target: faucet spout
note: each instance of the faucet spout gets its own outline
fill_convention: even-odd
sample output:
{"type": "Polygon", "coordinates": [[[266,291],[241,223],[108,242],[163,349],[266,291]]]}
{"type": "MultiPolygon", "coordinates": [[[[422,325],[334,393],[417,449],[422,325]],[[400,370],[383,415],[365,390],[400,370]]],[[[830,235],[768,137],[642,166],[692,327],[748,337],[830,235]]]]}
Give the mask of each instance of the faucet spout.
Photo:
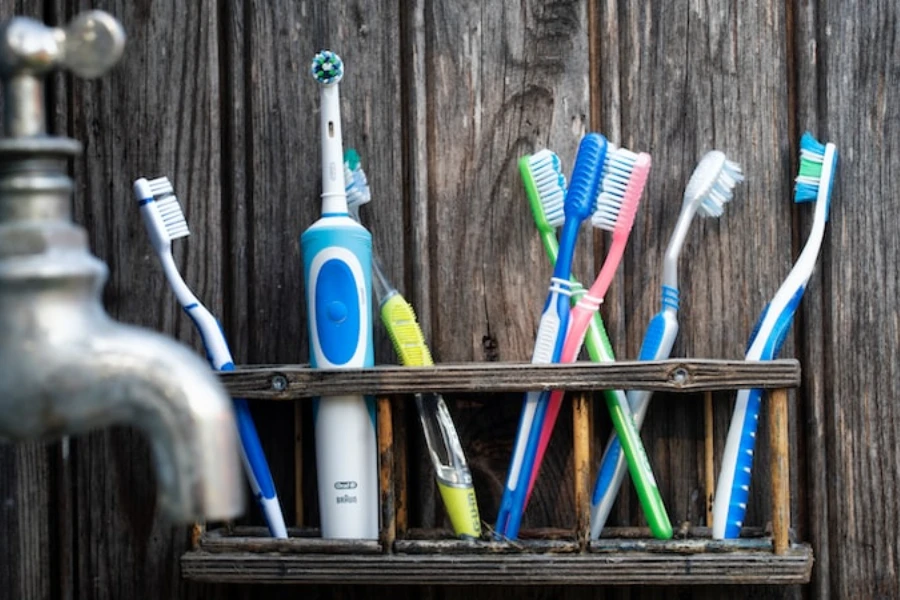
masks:
{"type": "MultiPolygon", "coordinates": [[[[228,393],[206,364],[193,351],[160,334],[114,322],[102,308],[101,292],[107,276],[107,266],[89,253],[85,231],[71,222],[70,210],[72,183],[66,172],[66,160],[81,150],[76,140],[45,135],[42,111],[25,103],[43,103],[39,94],[21,93],[22,84],[6,95],[7,137],[0,139],[0,440],[54,439],[118,424],[131,424],[146,434],[153,452],[160,509],[176,522],[233,518],[243,511],[244,500],[235,418],[228,393]]],[[[65,31],[52,29],[27,19],[14,19],[0,26],[0,75],[9,90],[10,81],[33,81],[65,58],[70,68],[83,75],[96,76],[119,57],[123,38],[117,22],[105,13],[91,11],[76,18],[65,31]]]]}

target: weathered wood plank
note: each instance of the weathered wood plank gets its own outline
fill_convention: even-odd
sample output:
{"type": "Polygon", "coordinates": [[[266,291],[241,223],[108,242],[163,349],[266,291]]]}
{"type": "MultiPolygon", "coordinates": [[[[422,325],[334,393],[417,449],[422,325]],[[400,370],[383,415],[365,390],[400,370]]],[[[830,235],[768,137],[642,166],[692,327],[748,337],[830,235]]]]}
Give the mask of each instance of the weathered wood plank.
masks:
{"type": "MultiPolygon", "coordinates": [[[[570,172],[579,139],[586,129],[589,103],[586,1],[576,0],[549,3],[530,0],[518,3],[495,0],[480,3],[424,2],[422,46],[415,46],[425,59],[426,131],[417,133],[427,157],[428,205],[427,237],[431,326],[434,353],[439,362],[529,360],[551,270],[537,235],[515,163],[521,156],[547,146],[559,153],[566,173],[570,172]]],[[[483,520],[494,522],[521,404],[505,401],[501,407],[472,398],[451,408],[471,463],[483,520]]],[[[571,478],[570,441],[571,418],[564,413],[548,451],[523,524],[527,526],[558,524],[571,504],[571,486],[555,485],[571,478]]],[[[574,270],[581,274],[593,272],[590,235],[579,244],[574,270]]]]}
{"type": "Polygon", "coordinates": [[[900,240],[897,235],[896,182],[900,176],[900,108],[895,95],[900,83],[900,9],[896,2],[882,1],[863,5],[816,3],[815,29],[805,31],[806,44],[815,43],[816,89],[810,92],[815,108],[801,114],[800,126],[812,128],[819,139],[836,143],[840,155],[826,245],[820,262],[822,313],[813,315],[825,341],[824,350],[812,349],[808,360],[817,360],[825,403],[826,474],[829,566],[828,576],[832,597],[900,597],[900,520],[897,509],[900,492],[900,407],[895,400],[900,396],[900,325],[896,303],[900,289],[900,240]]]}
{"type": "Polygon", "coordinates": [[[352,556],[312,555],[213,554],[194,551],[181,558],[182,571],[187,578],[209,581],[288,583],[348,583],[409,585],[414,584],[516,586],[531,585],[644,585],[703,584],[728,585],[805,583],[809,580],[812,558],[809,546],[799,545],[779,557],[768,551],[753,551],[713,554],[666,554],[647,552],[626,552],[611,554],[416,555],[352,556]]]}
{"type": "Polygon", "coordinates": [[[607,389],[644,389],[691,392],[757,387],[766,389],[795,387],[799,384],[800,372],[799,363],[792,358],[773,361],[727,361],[708,359],[683,360],[672,359],[663,361],[621,361],[603,364],[580,362],[564,365],[534,365],[530,363],[485,363],[443,364],[432,367],[414,368],[383,366],[366,369],[345,369],[326,371],[295,365],[247,367],[219,374],[231,394],[258,399],[285,400],[322,395],[326,393],[407,394],[419,392],[450,392],[483,393],[537,390],[566,389],[572,391],[587,391],[607,389]]]}

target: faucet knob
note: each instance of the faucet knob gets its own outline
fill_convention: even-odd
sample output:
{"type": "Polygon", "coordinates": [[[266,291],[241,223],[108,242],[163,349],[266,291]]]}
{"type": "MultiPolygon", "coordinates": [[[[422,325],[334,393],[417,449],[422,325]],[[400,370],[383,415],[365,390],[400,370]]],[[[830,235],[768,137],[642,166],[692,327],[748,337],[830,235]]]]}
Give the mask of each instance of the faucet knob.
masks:
{"type": "Polygon", "coordinates": [[[119,60],[124,49],[125,35],[121,24],[108,13],[97,9],[78,14],[65,28],[54,28],[27,17],[16,17],[4,23],[0,37],[0,76],[6,81],[18,75],[40,76],[56,68],[66,68],[82,78],[94,78],[103,74],[119,60]]]}
{"type": "Polygon", "coordinates": [[[125,36],[122,26],[112,15],[99,10],[91,10],[78,15],[64,28],[52,28],[28,17],[15,17],[0,25],[0,78],[4,83],[6,135],[10,137],[28,137],[45,134],[46,128],[43,105],[42,77],[54,69],[64,68],[83,78],[95,78],[109,70],[120,58],[124,50],[125,36]]]}

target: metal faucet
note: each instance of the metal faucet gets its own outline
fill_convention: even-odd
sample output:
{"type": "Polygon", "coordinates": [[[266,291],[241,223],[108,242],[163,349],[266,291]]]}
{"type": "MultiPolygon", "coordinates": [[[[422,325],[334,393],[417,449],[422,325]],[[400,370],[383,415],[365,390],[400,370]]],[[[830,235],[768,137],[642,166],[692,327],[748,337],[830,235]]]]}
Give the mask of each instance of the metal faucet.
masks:
{"type": "Polygon", "coordinates": [[[82,77],[98,77],[119,60],[125,43],[121,25],[106,12],[90,11],[79,15],[65,28],[51,28],[29,18],[16,17],[0,25],[0,76],[4,89],[4,121],[6,137],[0,139],[0,440],[52,439],[118,424],[132,424],[148,437],[153,453],[160,510],[174,521],[230,519],[243,512],[244,502],[236,429],[231,401],[218,379],[194,351],[160,334],[115,322],[103,310],[100,294],[108,273],[105,264],[89,253],[85,231],[71,221],[72,180],[66,174],[67,160],[82,150],[77,140],[47,135],[44,111],[43,76],[55,68],[65,68],[82,77]]]}

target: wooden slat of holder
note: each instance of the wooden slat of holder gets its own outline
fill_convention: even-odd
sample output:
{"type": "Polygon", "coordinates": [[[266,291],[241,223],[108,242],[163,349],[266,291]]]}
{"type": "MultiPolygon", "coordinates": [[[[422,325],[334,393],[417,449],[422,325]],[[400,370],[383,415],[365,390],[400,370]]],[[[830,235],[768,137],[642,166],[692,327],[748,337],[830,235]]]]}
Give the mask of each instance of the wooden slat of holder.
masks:
{"type": "MultiPolygon", "coordinates": [[[[183,574],[190,579],[220,581],[417,583],[457,584],[462,582],[555,584],[808,583],[813,559],[809,545],[790,542],[790,496],[788,470],[787,388],[799,386],[800,370],[796,360],[782,360],[763,363],[709,360],[671,361],[536,366],[528,364],[445,365],[418,369],[385,367],[337,372],[316,371],[300,366],[252,367],[221,375],[232,394],[267,400],[291,400],[336,392],[375,394],[378,398],[382,530],[379,540],[323,540],[310,531],[292,531],[290,540],[270,540],[262,528],[202,531],[198,545],[182,559],[183,574]],[[423,391],[478,393],[564,389],[574,392],[573,425],[574,489],[577,506],[573,532],[537,532],[540,537],[512,542],[467,541],[411,535],[397,539],[391,398],[423,391]],[[645,389],[694,392],[735,389],[750,387],[770,389],[769,430],[771,445],[773,518],[771,540],[746,527],[739,540],[710,540],[708,529],[695,528],[686,534],[689,539],[653,540],[645,528],[607,528],[602,539],[589,542],[591,390],[604,389],[645,389]]],[[[711,443],[711,422],[707,413],[706,453],[711,443]]],[[[711,394],[703,395],[711,406],[711,394]]]]}

